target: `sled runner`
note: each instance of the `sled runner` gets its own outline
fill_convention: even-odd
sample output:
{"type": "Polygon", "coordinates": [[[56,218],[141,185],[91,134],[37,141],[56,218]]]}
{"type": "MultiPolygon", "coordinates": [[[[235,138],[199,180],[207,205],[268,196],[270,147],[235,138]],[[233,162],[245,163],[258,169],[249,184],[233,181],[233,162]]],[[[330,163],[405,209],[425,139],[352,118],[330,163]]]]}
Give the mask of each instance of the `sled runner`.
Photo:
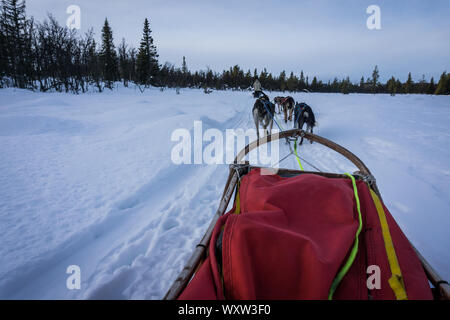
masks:
{"type": "Polygon", "coordinates": [[[250,143],[237,155],[234,164],[230,165],[230,171],[218,209],[208,229],[187,263],[163,299],[341,299],[405,300],[410,299],[450,299],[450,287],[427,262],[408,240],[384,205],[374,177],[362,161],[348,150],[325,138],[300,130],[294,129],[269,136],[250,143]],[[246,155],[262,144],[279,139],[295,139],[300,137],[319,143],[343,155],[359,169],[352,174],[329,173],[298,170],[263,168],[250,165],[244,161],[246,155]],[[233,209],[225,212],[234,193],[233,209]]]}

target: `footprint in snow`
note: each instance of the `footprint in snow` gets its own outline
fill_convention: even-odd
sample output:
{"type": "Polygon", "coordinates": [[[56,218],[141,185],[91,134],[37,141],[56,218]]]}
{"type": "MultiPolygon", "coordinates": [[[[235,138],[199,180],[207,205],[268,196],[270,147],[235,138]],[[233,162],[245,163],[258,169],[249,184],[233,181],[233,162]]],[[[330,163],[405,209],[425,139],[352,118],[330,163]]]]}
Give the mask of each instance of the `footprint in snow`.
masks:
{"type": "Polygon", "coordinates": [[[163,230],[166,231],[167,231],[174,228],[179,226],[180,224],[176,219],[170,218],[163,223],[163,230]]]}

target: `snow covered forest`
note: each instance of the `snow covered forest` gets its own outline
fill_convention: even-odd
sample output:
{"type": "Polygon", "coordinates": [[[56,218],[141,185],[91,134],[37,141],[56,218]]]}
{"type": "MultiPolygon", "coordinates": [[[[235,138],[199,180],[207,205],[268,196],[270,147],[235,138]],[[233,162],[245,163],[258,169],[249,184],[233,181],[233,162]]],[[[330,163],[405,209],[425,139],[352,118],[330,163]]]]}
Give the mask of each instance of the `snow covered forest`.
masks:
{"type": "Polygon", "coordinates": [[[266,90],[298,92],[375,93],[406,94],[410,93],[433,94],[450,94],[450,75],[444,71],[439,79],[413,79],[410,72],[404,82],[392,77],[385,83],[379,82],[380,72],[376,66],[369,77],[362,76],[359,83],[352,83],[349,77],[324,82],[313,75],[283,71],[278,75],[273,75],[265,69],[243,70],[238,64],[220,72],[210,70],[190,71],[184,56],[180,68],[168,62],[161,65],[158,60],[157,48],[153,40],[149,19],[144,19],[142,32],[142,39],[138,49],[126,44],[126,39],[122,39],[116,49],[112,28],[106,18],[101,33],[101,43],[96,44],[93,28],[84,35],[77,34],[76,30],[60,24],[50,14],[45,21],[40,22],[26,16],[25,1],[13,0],[2,0],[0,32],[0,87],[11,87],[26,88],[43,92],[50,91],[81,93],[88,91],[102,91],[106,88],[113,89],[113,83],[120,80],[126,87],[130,82],[138,85],[142,90],[151,85],[161,88],[176,87],[227,89],[248,89],[252,84],[255,76],[258,76],[262,85],[266,90]]]}

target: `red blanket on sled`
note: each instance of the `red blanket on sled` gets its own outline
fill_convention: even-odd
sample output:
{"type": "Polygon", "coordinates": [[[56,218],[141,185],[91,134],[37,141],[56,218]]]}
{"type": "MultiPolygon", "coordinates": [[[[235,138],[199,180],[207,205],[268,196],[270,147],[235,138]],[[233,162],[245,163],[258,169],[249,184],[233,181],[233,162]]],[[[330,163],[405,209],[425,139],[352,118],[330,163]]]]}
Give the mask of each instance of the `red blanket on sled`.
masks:
{"type": "MultiPolygon", "coordinates": [[[[275,175],[262,175],[257,168],[242,178],[240,189],[240,214],[234,214],[235,208],[219,219],[213,233],[207,258],[178,299],[327,299],[333,280],[347,259],[352,246],[359,223],[353,187],[350,179],[335,179],[309,174],[286,178],[275,175]],[[218,265],[215,248],[217,238],[223,229],[221,269],[218,265]]],[[[358,253],[351,267],[339,285],[333,299],[396,299],[388,280],[392,275],[381,230],[380,220],[368,186],[362,182],[357,182],[363,225],[359,238],[358,253]],[[367,286],[367,266],[375,265],[380,268],[380,288],[369,290],[367,286]]],[[[408,299],[432,299],[432,294],[420,262],[409,242],[385,207],[384,209],[408,299]]]]}

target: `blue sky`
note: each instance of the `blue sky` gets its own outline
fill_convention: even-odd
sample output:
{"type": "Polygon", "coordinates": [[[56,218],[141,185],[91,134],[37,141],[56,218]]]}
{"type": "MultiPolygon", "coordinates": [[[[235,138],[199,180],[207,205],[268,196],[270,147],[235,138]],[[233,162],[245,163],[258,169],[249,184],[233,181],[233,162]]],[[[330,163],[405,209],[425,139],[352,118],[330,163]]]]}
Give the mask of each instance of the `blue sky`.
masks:
{"type": "Polygon", "coordinates": [[[311,77],[315,75],[324,80],[349,76],[353,82],[359,81],[362,75],[370,76],[374,66],[378,65],[382,82],[393,75],[404,81],[410,71],[415,80],[421,80],[423,73],[428,80],[433,75],[437,81],[442,72],[450,68],[450,0],[391,0],[383,1],[369,0],[299,0],[295,1],[279,0],[224,0],[138,0],[134,1],[78,0],[27,0],[27,14],[41,22],[49,11],[64,25],[67,19],[66,8],[70,5],[78,5],[81,9],[81,33],[92,27],[98,37],[106,16],[113,29],[115,42],[119,43],[123,37],[130,44],[138,48],[144,18],[148,16],[162,64],[167,61],[179,66],[184,55],[191,70],[210,68],[218,72],[237,63],[245,69],[266,68],[276,75],[283,70],[299,73],[301,69],[311,77]],[[374,4],[381,8],[381,30],[369,30],[366,26],[367,15],[366,8],[374,4]]]}

